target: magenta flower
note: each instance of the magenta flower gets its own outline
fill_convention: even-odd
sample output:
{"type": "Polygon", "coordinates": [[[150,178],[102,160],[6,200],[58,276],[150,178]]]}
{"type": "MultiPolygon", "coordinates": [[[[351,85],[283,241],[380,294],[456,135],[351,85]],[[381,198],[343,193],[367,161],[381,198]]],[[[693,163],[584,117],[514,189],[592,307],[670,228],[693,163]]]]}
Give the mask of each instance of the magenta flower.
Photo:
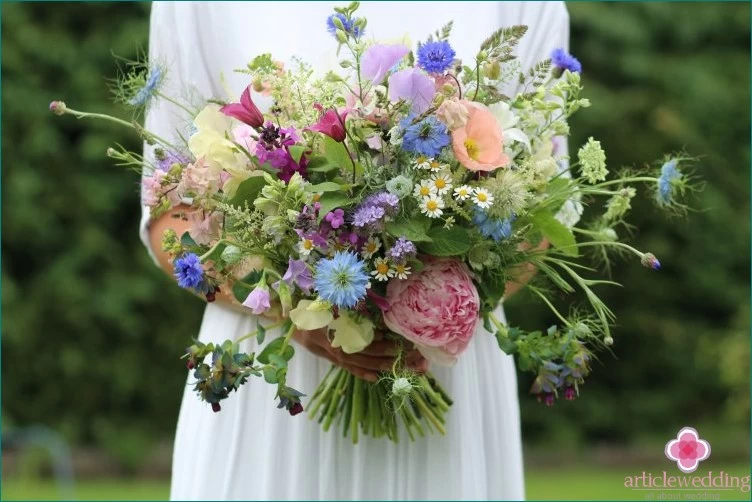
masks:
{"type": "Polygon", "coordinates": [[[710,455],[711,450],[708,442],[699,438],[697,431],[691,427],[684,427],[677,433],[677,438],[668,442],[665,447],[665,455],[671,460],[676,461],[678,468],[685,473],[690,473],[696,470],[700,461],[707,459],[710,455]]]}
{"type": "Polygon", "coordinates": [[[410,49],[403,45],[397,44],[391,45],[375,44],[368,48],[364,54],[361,63],[361,76],[366,79],[371,81],[375,85],[380,85],[383,81],[387,73],[409,53],[410,49]]]}
{"type": "Polygon", "coordinates": [[[412,103],[412,112],[419,115],[427,110],[433,100],[435,93],[435,88],[434,81],[420,70],[413,68],[409,68],[392,74],[389,78],[389,97],[390,101],[395,102],[402,99],[412,103]]]}
{"type": "Polygon", "coordinates": [[[240,99],[240,103],[234,103],[223,106],[221,110],[224,114],[232,117],[255,128],[261,127],[264,123],[264,119],[262,114],[256,105],[252,101],[250,93],[251,86],[249,85],[242,94],[240,99]]]}
{"type": "Polygon", "coordinates": [[[339,208],[335,210],[326,214],[324,218],[331,226],[332,229],[337,229],[344,224],[344,209],[339,208]]]}
{"type": "Polygon", "coordinates": [[[318,104],[314,105],[318,110],[323,112],[318,123],[306,129],[325,134],[338,142],[342,142],[346,139],[345,121],[349,111],[345,111],[341,114],[334,109],[330,109],[324,112],[322,107],[318,104]]]}
{"type": "Polygon", "coordinates": [[[268,288],[264,286],[257,286],[248,296],[242,305],[252,310],[252,313],[256,315],[262,314],[266,312],[271,308],[270,299],[270,294],[268,288]]]}

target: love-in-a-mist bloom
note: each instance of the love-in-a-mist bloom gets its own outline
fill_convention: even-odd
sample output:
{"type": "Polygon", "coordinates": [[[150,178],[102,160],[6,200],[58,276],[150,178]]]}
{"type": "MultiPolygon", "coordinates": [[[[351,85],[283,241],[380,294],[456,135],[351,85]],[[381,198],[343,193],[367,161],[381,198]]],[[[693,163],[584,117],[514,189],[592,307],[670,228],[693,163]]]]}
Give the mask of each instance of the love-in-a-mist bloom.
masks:
{"type": "Polygon", "coordinates": [[[394,280],[389,282],[387,288],[387,299],[391,307],[384,315],[384,320],[389,329],[403,336],[415,344],[419,351],[428,359],[439,364],[453,364],[457,358],[466,348],[475,330],[480,306],[480,299],[469,272],[465,265],[456,259],[426,259],[424,269],[398,281],[394,280]]]}
{"type": "Polygon", "coordinates": [[[351,308],[359,301],[365,297],[369,281],[369,277],[366,271],[365,265],[353,252],[338,252],[330,259],[322,259],[317,263],[314,283],[316,290],[321,298],[340,308],[351,308]]]}
{"type": "Polygon", "coordinates": [[[239,103],[232,103],[224,106],[220,109],[223,113],[236,119],[252,127],[257,128],[263,125],[264,121],[263,115],[258,108],[252,101],[250,91],[252,85],[248,85],[242,94],[239,103]]]}
{"type": "Polygon", "coordinates": [[[659,205],[668,205],[672,202],[674,187],[674,183],[682,178],[682,173],[677,168],[678,161],[675,158],[663,164],[661,168],[661,174],[658,180],[656,197],[659,205]]]}
{"type": "Polygon", "coordinates": [[[452,131],[452,144],[455,155],[460,164],[471,171],[491,171],[509,164],[510,160],[503,150],[503,139],[498,123],[492,113],[484,105],[474,102],[463,102],[468,110],[468,117],[465,125],[452,131]]]}
{"type": "Polygon", "coordinates": [[[447,132],[446,126],[437,120],[435,116],[430,116],[414,124],[412,123],[415,116],[411,115],[400,121],[400,126],[404,128],[402,146],[403,150],[423,155],[429,157],[434,157],[439,155],[442,149],[450,143],[450,137],[447,132]]]}

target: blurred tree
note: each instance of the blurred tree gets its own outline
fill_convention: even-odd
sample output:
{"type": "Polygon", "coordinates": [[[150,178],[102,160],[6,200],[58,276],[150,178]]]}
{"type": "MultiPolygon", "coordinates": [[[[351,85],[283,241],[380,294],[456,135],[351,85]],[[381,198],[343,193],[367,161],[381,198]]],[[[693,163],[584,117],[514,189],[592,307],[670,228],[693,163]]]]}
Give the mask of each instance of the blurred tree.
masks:
{"type": "MultiPolygon", "coordinates": [[[[131,59],[147,42],[149,5],[141,3],[2,3],[3,160],[2,365],[2,419],[20,426],[40,422],[63,432],[70,440],[104,446],[126,465],[135,466],[157,439],[172,438],[185,375],[176,353],[197,333],[202,303],[177,288],[151,262],[138,239],[138,179],[112,165],[103,152],[116,139],[137,150],[139,139],[111,125],[54,117],[46,108],[51,99],[62,99],[75,108],[121,113],[109,100],[105,79],[117,73],[110,51],[131,59]]],[[[650,431],[660,434],[703,421],[747,427],[749,420],[749,4],[571,3],[572,51],[583,61],[586,94],[596,105],[574,118],[572,150],[592,135],[603,142],[611,167],[637,164],[683,148],[701,157],[697,170],[709,183],[689,220],[668,220],[654,210],[647,194],[633,205],[637,244],[658,254],[665,268],[653,274],[632,261],[617,268],[614,277],[626,287],[601,291],[619,317],[614,350],[617,360],[604,353],[580,400],[547,409],[525,395],[530,381],[521,377],[523,425],[529,441],[628,441],[650,431]]],[[[536,328],[555,323],[543,306],[523,294],[509,303],[509,318],[525,327],[536,328]]]]}

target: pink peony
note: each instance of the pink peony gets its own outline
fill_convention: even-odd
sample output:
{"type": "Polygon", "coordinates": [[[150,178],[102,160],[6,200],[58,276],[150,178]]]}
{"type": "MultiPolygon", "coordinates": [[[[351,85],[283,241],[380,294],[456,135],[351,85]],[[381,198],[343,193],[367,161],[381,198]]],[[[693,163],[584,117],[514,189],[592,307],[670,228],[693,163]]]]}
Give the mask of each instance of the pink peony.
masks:
{"type": "Polygon", "coordinates": [[[478,319],[480,304],[479,295],[471,279],[469,271],[459,260],[445,259],[428,259],[423,270],[404,280],[390,281],[387,290],[387,299],[391,308],[384,313],[384,320],[389,329],[416,344],[417,348],[429,361],[444,365],[454,364],[457,358],[466,348],[475,330],[478,319]]]}

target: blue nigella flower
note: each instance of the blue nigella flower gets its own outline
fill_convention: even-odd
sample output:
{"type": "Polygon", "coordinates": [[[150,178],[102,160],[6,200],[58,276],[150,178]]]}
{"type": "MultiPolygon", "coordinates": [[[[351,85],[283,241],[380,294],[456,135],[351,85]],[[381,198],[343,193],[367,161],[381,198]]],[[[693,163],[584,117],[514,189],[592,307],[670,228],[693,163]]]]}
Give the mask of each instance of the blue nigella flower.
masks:
{"type": "Polygon", "coordinates": [[[673,190],[673,181],[681,178],[682,176],[681,172],[677,169],[677,159],[672,159],[664,164],[661,169],[661,174],[658,180],[657,200],[659,204],[664,205],[670,204],[672,200],[673,190]]]}
{"type": "Polygon", "coordinates": [[[345,15],[340,13],[330,15],[327,19],[327,29],[331,35],[335,35],[338,28],[336,26],[333,21],[335,17],[339,19],[342,23],[345,31],[351,34],[356,38],[358,38],[363,34],[363,30],[360,29],[355,23],[358,18],[348,20],[345,15]]]}
{"type": "Polygon", "coordinates": [[[174,274],[180,287],[185,288],[197,288],[202,284],[204,273],[200,259],[195,253],[188,253],[175,260],[174,265],[174,274]]]}
{"type": "Polygon", "coordinates": [[[129,105],[138,107],[143,106],[153,97],[162,81],[163,75],[161,68],[157,67],[154,67],[149,70],[144,86],[139,89],[135,95],[128,100],[129,105]]]}
{"type": "Polygon", "coordinates": [[[364,263],[358,259],[357,255],[351,252],[336,252],[333,258],[320,260],[316,266],[315,288],[321,298],[341,308],[349,308],[365,297],[369,280],[364,263]]]}
{"type": "Polygon", "coordinates": [[[429,157],[437,157],[443,148],[450,144],[451,140],[445,125],[440,122],[436,117],[432,115],[417,123],[411,125],[414,118],[412,114],[400,121],[400,126],[403,130],[402,140],[402,149],[406,151],[415,153],[429,157]]]}
{"type": "Polygon", "coordinates": [[[560,76],[564,70],[568,70],[573,73],[581,73],[582,69],[581,62],[562,48],[558,48],[553,51],[551,55],[552,63],[560,76]]]}
{"type": "Polygon", "coordinates": [[[456,54],[448,42],[445,41],[427,42],[420,46],[417,52],[417,59],[419,67],[430,73],[439,74],[443,74],[446,70],[450,68],[454,59],[456,54]]]}
{"type": "Polygon", "coordinates": [[[483,236],[489,238],[493,238],[495,242],[509,238],[512,234],[512,222],[514,221],[514,217],[503,219],[498,219],[492,218],[483,210],[476,207],[474,211],[473,222],[476,225],[483,236]]]}

